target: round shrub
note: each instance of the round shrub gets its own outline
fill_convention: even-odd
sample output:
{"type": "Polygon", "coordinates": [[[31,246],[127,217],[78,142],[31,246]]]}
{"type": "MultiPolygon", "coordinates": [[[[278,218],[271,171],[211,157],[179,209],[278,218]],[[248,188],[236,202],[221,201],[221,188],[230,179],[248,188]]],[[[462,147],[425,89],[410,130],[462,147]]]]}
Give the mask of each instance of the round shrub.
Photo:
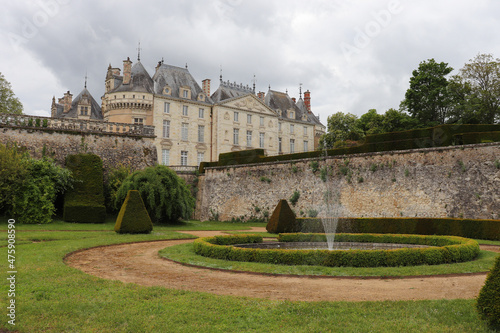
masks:
{"type": "MultiPolygon", "coordinates": [[[[431,265],[469,261],[475,259],[479,253],[479,244],[474,240],[450,236],[393,235],[389,234],[337,234],[337,241],[346,242],[388,243],[428,245],[432,247],[426,248],[403,248],[387,250],[335,250],[331,251],[325,250],[293,250],[242,248],[226,246],[232,244],[243,244],[243,239],[234,239],[234,236],[224,236],[196,239],[194,248],[196,253],[203,256],[226,260],[258,262],[289,265],[314,265],[334,267],[366,267],[431,265]],[[226,242],[220,240],[227,238],[226,242]]],[[[326,242],[326,236],[322,234],[280,234],[278,240],[282,242],[326,242]]]]}
{"type": "Polygon", "coordinates": [[[195,200],[192,196],[184,180],[177,176],[177,174],[166,166],[158,165],[153,167],[149,167],[143,170],[135,172],[124,180],[122,184],[116,193],[115,206],[121,206],[129,190],[138,190],[150,217],[156,223],[175,223],[182,218],[187,219],[191,217],[195,204],[195,200]]]}
{"type": "Polygon", "coordinates": [[[127,233],[131,234],[146,233],[150,233],[153,228],[152,222],[148,214],[141,197],[138,191],[134,190],[130,190],[128,193],[117,217],[114,229],[116,233],[127,233]]]}

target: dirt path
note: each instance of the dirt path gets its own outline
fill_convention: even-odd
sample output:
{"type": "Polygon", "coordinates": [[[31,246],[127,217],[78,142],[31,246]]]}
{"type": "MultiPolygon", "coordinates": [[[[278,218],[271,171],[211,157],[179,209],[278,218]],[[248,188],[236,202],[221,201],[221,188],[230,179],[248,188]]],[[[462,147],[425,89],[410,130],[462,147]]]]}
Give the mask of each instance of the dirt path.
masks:
{"type": "MultiPolygon", "coordinates": [[[[166,247],[189,242],[193,240],[173,240],[100,247],[73,253],[65,259],[66,264],[98,277],[147,286],[162,286],[167,288],[206,292],[222,295],[242,296],[280,300],[323,301],[370,301],[475,298],[484,283],[486,274],[445,277],[385,279],[373,279],[351,278],[347,279],[329,278],[310,278],[271,276],[264,276],[252,274],[216,271],[200,268],[188,267],[162,259],[158,255],[158,251],[166,247]]],[[[198,236],[211,236],[225,232],[188,232],[198,236]]],[[[499,251],[499,247],[491,247],[487,249],[499,251]]]]}

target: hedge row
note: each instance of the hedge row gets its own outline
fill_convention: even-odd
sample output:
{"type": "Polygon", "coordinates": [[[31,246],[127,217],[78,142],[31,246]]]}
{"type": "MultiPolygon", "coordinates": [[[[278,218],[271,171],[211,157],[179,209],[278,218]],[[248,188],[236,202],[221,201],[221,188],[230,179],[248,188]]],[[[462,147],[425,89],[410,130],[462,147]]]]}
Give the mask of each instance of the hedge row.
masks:
{"type": "Polygon", "coordinates": [[[480,132],[466,133],[454,135],[455,139],[455,142],[459,142],[461,144],[476,144],[490,142],[500,142],[500,131],[495,131],[491,132],[480,132]]]}
{"type": "MultiPolygon", "coordinates": [[[[500,220],[455,219],[453,218],[339,218],[337,228],[337,232],[342,233],[383,233],[433,235],[447,235],[478,239],[500,240],[500,220]]],[[[320,218],[297,218],[294,226],[290,229],[295,232],[312,233],[324,233],[323,225],[320,218]]]]}
{"type": "MultiPolygon", "coordinates": [[[[348,251],[336,250],[332,251],[324,250],[290,250],[268,249],[240,248],[227,245],[240,243],[241,239],[236,239],[232,236],[224,236],[195,239],[194,246],[195,253],[204,256],[223,260],[255,262],[288,265],[313,265],[333,267],[376,267],[385,266],[394,267],[398,266],[431,265],[469,261],[475,259],[479,253],[479,245],[473,240],[448,236],[384,235],[362,235],[344,234],[338,236],[342,241],[388,242],[406,244],[410,243],[433,246],[428,248],[405,248],[389,250],[352,250],[348,251]],[[225,237],[229,238],[225,242],[221,239],[225,237]],[[227,243],[223,246],[219,243],[227,243]]],[[[297,241],[326,241],[325,235],[313,234],[280,234],[280,240],[297,241]]]]}
{"type": "Polygon", "coordinates": [[[337,156],[353,154],[425,148],[448,146],[456,144],[479,143],[483,141],[500,141],[496,139],[497,135],[492,133],[500,131],[500,125],[474,125],[465,124],[461,125],[440,125],[435,127],[370,135],[366,136],[364,144],[356,146],[350,147],[331,149],[324,151],[314,151],[273,156],[264,156],[264,149],[256,149],[220,154],[218,162],[204,162],[200,164],[199,172],[203,174],[205,167],[225,166],[232,165],[256,163],[275,162],[313,158],[320,158],[326,156],[337,156]],[[475,133],[470,135],[466,133],[475,133]]]}

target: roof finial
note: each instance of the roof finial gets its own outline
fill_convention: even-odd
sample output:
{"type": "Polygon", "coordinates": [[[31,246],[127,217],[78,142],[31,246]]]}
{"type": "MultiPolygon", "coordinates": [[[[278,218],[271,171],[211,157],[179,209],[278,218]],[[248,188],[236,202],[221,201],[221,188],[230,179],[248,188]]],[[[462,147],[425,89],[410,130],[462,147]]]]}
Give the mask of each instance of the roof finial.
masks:
{"type": "Polygon", "coordinates": [[[86,90],[87,86],[87,73],[86,71],[85,80],[84,87],[86,90]]]}
{"type": "Polygon", "coordinates": [[[220,65],[220,83],[224,82],[223,81],[222,72],[222,65],[220,65]]]}
{"type": "Polygon", "coordinates": [[[288,96],[288,89],[286,87],[286,93],[288,96]]]}
{"type": "Polygon", "coordinates": [[[186,61],[185,68],[188,69],[188,63],[186,61]]]}
{"type": "Polygon", "coordinates": [[[256,76],[254,73],[253,78],[253,93],[255,93],[256,85],[256,76]]]}
{"type": "Polygon", "coordinates": [[[302,83],[299,83],[299,94],[301,100],[302,98],[302,83]]]}
{"type": "Polygon", "coordinates": [[[137,49],[138,53],[138,57],[137,60],[140,61],[140,53],[141,49],[140,44],[140,40],[138,43],[138,48],[137,49]]]}
{"type": "Polygon", "coordinates": [[[271,90],[271,85],[269,83],[268,89],[271,90]]]}

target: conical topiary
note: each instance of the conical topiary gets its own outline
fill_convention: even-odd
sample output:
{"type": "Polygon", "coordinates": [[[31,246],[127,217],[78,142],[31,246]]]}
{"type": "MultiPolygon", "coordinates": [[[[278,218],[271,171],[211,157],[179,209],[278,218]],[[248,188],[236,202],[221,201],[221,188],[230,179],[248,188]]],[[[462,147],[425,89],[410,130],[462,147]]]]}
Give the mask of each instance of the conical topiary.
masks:
{"type": "Polygon", "coordinates": [[[149,216],[143,201],[138,190],[129,190],[117,218],[114,229],[118,233],[129,233],[133,234],[142,233],[150,233],[153,228],[152,222],[149,216]]]}
{"type": "Polygon", "coordinates": [[[293,212],[285,199],[279,200],[279,202],[271,216],[267,225],[266,230],[271,233],[298,232],[297,227],[296,218],[294,212],[293,212]]]}
{"type": "Polygon", "coordinates": [[[488,275],[485,284],[482,288],[478,297],[477,304],[477,308],[482,318],[487,320],[492,329],[500,330],[500,256],[498,256],[494,266],[488,275]]]}

